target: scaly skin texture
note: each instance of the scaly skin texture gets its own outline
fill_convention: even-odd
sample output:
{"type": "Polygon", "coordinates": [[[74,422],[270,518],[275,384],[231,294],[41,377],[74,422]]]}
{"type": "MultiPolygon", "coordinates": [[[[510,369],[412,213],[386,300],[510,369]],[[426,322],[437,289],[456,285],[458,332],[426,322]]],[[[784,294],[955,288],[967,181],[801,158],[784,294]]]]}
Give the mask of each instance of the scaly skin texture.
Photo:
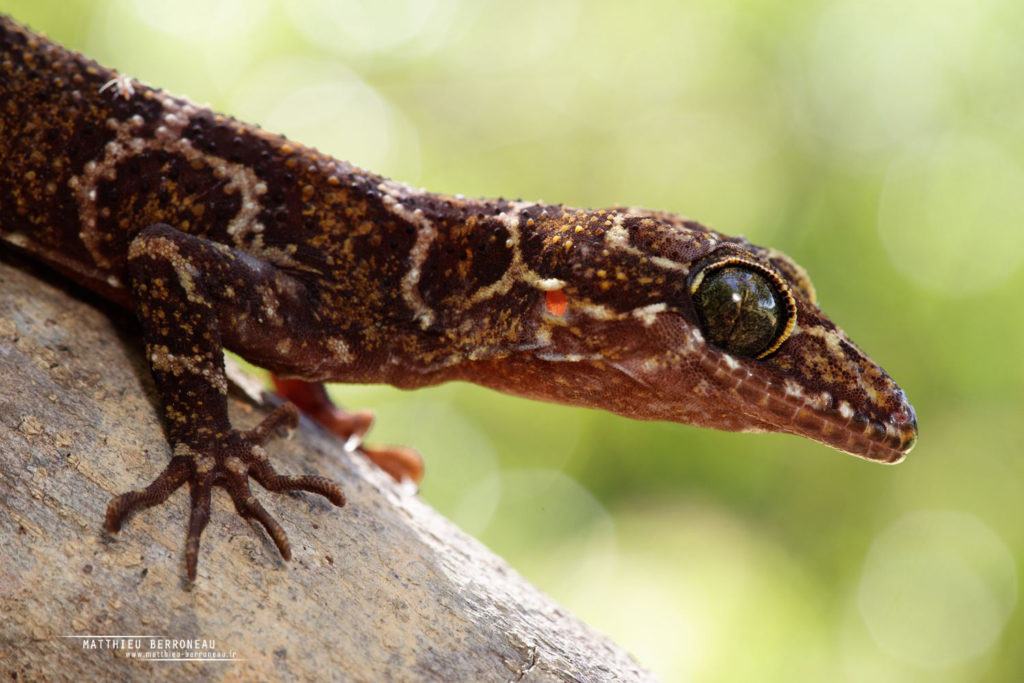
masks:
{"type": "Polygon", "coordinates": [[[193,579],[212,485],[227,487],[240,514],[260,520],[287,558],[288,540],[248,490],[249,476],[271,490],[305,489],[343,503],[338,485],[317,477],[284,477],[273,472],[262,446],[275,427],[294,423],[295,409],[283,407],[252,433],[234,430],[227,419],[222,347],[280,375],[308,381],[385,382],[409,389],[460,379],[526,397],[597,408],[640,419],[668,420],[727,430],[792,432],[878,462],[899,462],[916,440],[916,418],[901,389],[816,307],[813,289],[804,271],[784,254],[724,235],[676,215],[627,207],[590,211],[532,202],[467,199],[415,190],[125,78],[0,17],[0,237],[139,315],[174,457],[151,487],[113,500],[105,526],[115,532],[129,511],[160,502],[184,482],[190,485],[193,507],[186,558],[193,579]],[[727,260],[754,269],[771,283],[787,323],[763,358],[734,354],[708,342],[693,297],[697,283],[727,260]]]}

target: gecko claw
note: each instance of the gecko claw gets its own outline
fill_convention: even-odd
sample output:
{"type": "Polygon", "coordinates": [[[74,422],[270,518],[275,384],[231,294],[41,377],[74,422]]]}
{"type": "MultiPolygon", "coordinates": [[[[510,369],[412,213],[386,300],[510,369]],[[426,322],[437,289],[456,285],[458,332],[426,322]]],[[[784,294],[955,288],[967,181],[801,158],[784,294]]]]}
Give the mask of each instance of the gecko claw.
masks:
{"type": "Polygon", "coordinates": [[[154,506],[163,502],[189,478],[188,462],[185,458],[175,456],[164,470],[149,486],[142,490],[131,491],[113,498],[108,505],[105,518],[104,529],[110,533],[116,533],[120,531],[124,520],[128,515],[137,509],[142,509],[154,506]]]}
{"type": "Polygon", "coordinates": [[[343,450],[349,454],[356,452],[363,443],[363,435],[354,433],[353,432],[345,441],[343,445],[343,450]]]}
{"type": "Polygon", "coordinates": [[[161,474],[145,489],[129,492],[113,498],[107,508],[105,528],[109,533],[118,533],[126,517],[135,511],[160,504],[185,483],[189,483],[191,507],[185,553],[187,576],[191,583],[196,579],[201,536],[210,519],[211,490],[215,486],[221,486],[230,494],[238,516],[258,521],[273,541],[284,560],[291,559],[290,544],[283,528],[269,513],[252,493],[249,484],[250,477],[268,491],[277,492],[300,490],[322,495],[339,508],[347,502],[340,486],[336,482],[321,476],[279,474],[270,463],[262,444],[283,427],[295,427],[299,411],[290,403],[276,409],[251,431],[231,430],[206,447],[194,447],[181,443],[175,447],[175,455],[161,474]]]}

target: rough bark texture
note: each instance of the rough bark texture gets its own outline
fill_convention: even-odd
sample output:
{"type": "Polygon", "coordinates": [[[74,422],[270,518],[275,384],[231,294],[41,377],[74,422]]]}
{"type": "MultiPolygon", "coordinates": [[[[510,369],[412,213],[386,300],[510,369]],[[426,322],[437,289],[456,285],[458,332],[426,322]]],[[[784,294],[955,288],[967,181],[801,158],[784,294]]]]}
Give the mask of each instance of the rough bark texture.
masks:
{"type": "MultiPolygon", "coordinates": [[[[116,538],[100,531],[110,496],[148,484],[169,459],[151,383],[130,316],[95,301],[71,296],[49,273],[28,268],[19,256],[0,252],[0,670],[8,680],[107,678],[181,679],[194,677],[365,680],[647,680],[651,676],[615,645],[555,605],[490,552],[356,456],[345,455],[338,442],[305,421],[292,439],[274,441],[268,451],[281,472],[322,474],[342,481],[349,503],[341,510],[312,495],[256,494],[287,531],[293,548],[292,562],[284,563],[264,533],[238,517],[226,495],[215,494],[212,519],[203,537],[197,584],[185,590],[183,558],[188,493],[183,488],[164,505],[134,515],[116,538]],[[127,635],[215,641],[215,651],[234,653],[239,662],[141,662],[116,649],[83,649],[83,636],[127,635]]],[[[232,399],[232,420],[244,429],[253,426],[266,411],[239,396],[232,399]]]]}

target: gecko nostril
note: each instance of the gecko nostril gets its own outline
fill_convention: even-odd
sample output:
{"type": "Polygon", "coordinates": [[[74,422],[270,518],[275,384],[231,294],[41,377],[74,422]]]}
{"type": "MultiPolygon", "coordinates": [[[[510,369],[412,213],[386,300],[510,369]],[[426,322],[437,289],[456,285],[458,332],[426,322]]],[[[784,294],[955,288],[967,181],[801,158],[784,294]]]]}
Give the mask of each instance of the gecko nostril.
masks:
{"type": "Polygon", "coordinates": [[[899,409],[891,416],[891,420],[893,424],[900,425],[907,423],[911,418],[908,410],[903,409],[899,409]]]}
{"type": "Polygon", "coordinates": [[[916,430],[917,425],[916,414],[912,405],[904,398],[902,401],[902,405],[891,414],[889,419],[892,424],[898,427],[905,428],[910,428],[916,430]]]}
{"type": "Polygon", "coordinates": [[[890,418],[890,422],[898,428],[901,441],[901,445],[898,450],[904,454],[909,453],[913,448],[917,442],[918,434],[916,414],[913,407],[904,399],[903,404],[900,408],[893,412],[890,418]]]}

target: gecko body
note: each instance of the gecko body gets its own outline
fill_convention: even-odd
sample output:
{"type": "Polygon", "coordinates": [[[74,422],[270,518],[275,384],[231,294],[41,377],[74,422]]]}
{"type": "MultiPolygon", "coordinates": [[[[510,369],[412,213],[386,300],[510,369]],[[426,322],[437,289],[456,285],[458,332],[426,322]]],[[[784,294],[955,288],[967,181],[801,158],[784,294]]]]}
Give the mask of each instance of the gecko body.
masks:
{"type": "Polygon", "coordinates": [[[277,428],[295,423],[296,409],[286,404],[251,432],[236,431],[227,419],[224,347],[282,377],[314,382],[383,382],[410,389],[458,379],[531,398],[602,409],[637,419],[666,420],[728,430],[789,432],[879,462],[898,462],[917,439],[916,417],[902,390],[819,310],[806,273],[784,254],[720,233],[678,215],[635,208],[585,210],[538,202],[474,199],[418,191],[127,78],[0,17],[0,238],[138,315],[162,407],[173,458],[152,485],[112,500],[105,527],[116,532],[128,512],[161,502],[185,482],[190,485],[192,509],[186,553],[189,576],[194,579],[200,535],[208,519],[210,491],[217,484],[229,491],[240,514],[261,522],[287,559],[290,550],[284,532],[249,491],[250,477],[271,490],[303,489],[343,504],[339,485],[320,477],[278,475],[262,446],[277,428]]]}

